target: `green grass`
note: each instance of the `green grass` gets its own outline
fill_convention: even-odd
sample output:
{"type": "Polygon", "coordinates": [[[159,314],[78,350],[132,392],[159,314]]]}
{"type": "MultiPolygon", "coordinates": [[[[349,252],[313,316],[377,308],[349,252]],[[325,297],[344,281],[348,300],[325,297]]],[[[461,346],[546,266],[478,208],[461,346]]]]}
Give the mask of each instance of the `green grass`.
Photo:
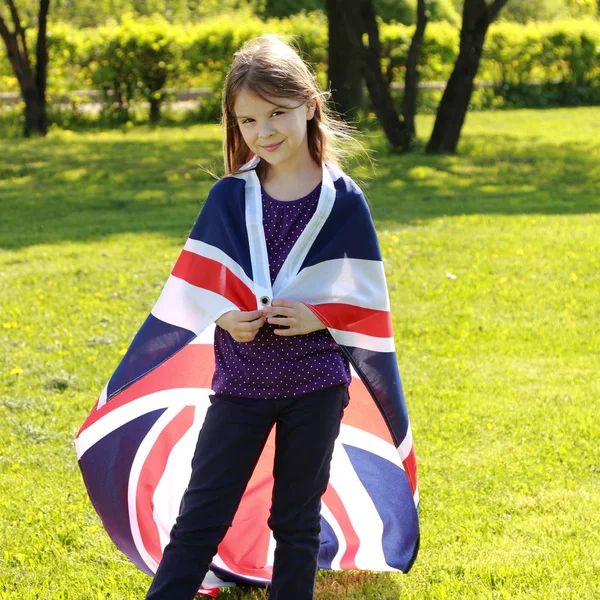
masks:
{"type": "MultiPolygon", "coordinates": [[[[597,415],[600,404],[600,108],[469,114],[458,156],[390,156],[376,135],[369,142],[377,151],[378,173],[360,172],[380,235],[392,301],[398,354],[416,442],[420,471],[422,550],[410,575],[322,573],[318,581],[318,599],[596,599],[600,597],[600,431],[597,415]]],[[[4,143],[0,160],[0,370],[0,599],[141,599],[151,581],[114,548],[90,505],[78,469],[72,439],[133,335],[153,305],[212,182],[200,166],[218,168],[220,143],[217,127],[199,126],[193,128],[81,134],[54,132],[46,139],[4,143]]],[[[263,592],[236,590],[224,598],[264,599],[263,592]]],[[[423,138],[431,130],[431,118],[417,122],[423,138]]]]}

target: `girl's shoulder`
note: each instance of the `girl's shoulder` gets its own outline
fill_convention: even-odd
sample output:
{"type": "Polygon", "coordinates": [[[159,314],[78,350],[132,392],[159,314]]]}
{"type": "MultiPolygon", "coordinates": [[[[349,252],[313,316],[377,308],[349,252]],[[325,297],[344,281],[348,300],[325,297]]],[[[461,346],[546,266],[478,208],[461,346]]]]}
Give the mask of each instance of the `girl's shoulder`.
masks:
{"type": "Polygon", "coordinates": [[[353,197],[360,198],[360,197],[364,198],[364,193],[357,183],[346,173],[339,167],[330,163],[325,163],[328,171],[338,195],[346,197],[350,199],[353,197]]]}
{"type": "Polygon", "coordinates": [[[337,166],[326,163],[326,166],[331,177],[336,194],[336,204],[341,205],[348,210],[369,211],[367,202],[363,191],[357,183],[347,174],[337,166]]]}
{"type": "Polygon", "coordinates": [[[219,212],[233,208],[235,209],[243,206],[245,195],[245,187],[246,183],[245,179],[236,176],[228,175],[216,181],[211,187],[204,203],[204,209],[213,212],[219,212]]]}
{"type": "Polygon", "coordinates": [[[211,188],[208,195],[209,198],[218,198],[230,196],[233,193],[238,193],[244,190],[245,184],[245,180],[236,176],[226,175],[214,183],[211,188]]]}

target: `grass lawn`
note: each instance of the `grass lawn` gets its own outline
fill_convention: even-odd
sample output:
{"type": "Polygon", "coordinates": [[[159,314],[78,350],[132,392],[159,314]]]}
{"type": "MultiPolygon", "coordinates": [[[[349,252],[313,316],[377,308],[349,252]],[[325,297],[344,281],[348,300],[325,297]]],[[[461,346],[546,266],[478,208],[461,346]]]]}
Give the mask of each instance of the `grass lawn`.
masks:
{"type": "MultiPolygon", "coordinates": [[[[318,581],[318,599],[416,600],[473,599],[600,599],[600,268],[600,107],[564,110],[470,113],[458,156],[390,156],[375,132],[369,140],[379,166],[375,174],[359,168],[380,236],[392,301],[399,360],[416,442],[420,473],[422,548],[411,574],[322,573],[318,581]]],[[[130,340],[153,305],[212,183],[200,166],[219,168],[220,136],[216,126],[87,134],[55,131],[45,140],[2,140],[0,172],[0,600],[57,600],[142,599],[150,581],[113,546],[88,500],[76,461],[73,438],[130,340]]],[[[265,599],[264,591],[223,592],[223,598],[265,599]]],[[[432,118],[422,117],[417,122],[422,138],[432,129],[432,118]]]]}

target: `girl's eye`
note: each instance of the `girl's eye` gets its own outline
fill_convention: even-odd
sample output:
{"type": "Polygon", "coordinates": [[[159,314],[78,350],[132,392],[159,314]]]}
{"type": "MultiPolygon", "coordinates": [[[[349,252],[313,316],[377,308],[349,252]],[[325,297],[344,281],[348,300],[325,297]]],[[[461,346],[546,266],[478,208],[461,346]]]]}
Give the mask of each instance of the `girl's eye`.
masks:
{"type": "MultiPolygon", "coordinates": [[[[254,122],[254,119],[248,118],[241,120],[241,124],[248,124],[254,122]]],[[[273,116],[285,114],[284,111],[275,111],[270,115],[273,116]]]]}

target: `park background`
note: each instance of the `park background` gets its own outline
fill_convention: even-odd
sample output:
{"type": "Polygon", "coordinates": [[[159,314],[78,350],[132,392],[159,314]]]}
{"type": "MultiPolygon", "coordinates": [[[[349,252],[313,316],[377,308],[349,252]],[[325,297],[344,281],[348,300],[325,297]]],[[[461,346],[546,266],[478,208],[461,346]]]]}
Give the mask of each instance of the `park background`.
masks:
{"type": "MultiPolygon", "coordinates": [[[[600,26],[597,3],[572,0],[523,3],[509,0],[490,28],[456,152],[427,152],[442,95],[457,59],[462,1],[432,3],[420,58],[415,141],[400,152],[383,133],[368,88],[354,117],[376,165],[357,159],[348,168],[365,188],[379,235],[390,290],[399,363],[415,437],[420,476],[422,549],[409,575],[322,572],[316,598],[415,599],[552,598],[595,599],[600,597],[600,431],[597,420],[600,385],[599,281],[600,243],[600,26]]],[[[245,39],[264,32],[294,33],[325,86],[328,80],[328,25],[322,3],[149,1],[57,2],[49,8],[48,134],[23,138],[23,108],[19,84],[0,46],[0,404],[0,599],[141,599],[150,582],[112,545],[89,501],[76,462],[73,438],[134,334],[154,304],[213,181],[205,169],[222,170],[218,111],[219,89],[230,55],[245,39]],[[151,89],[163,75],[147,72],[156,64],[168,75],[158,89],[151,89]],[[174,101],[191,89],[202,89],[190,101],[174,101]],[[159,118],[151,117],[151,100],[160,100],[159,118]]],[[[416,2],[377,2],[382,69],[397,110],[401,110],[408,48],[416,28],[416,2]]],[[[14,4],[31,26],[24,34],[35,48],[37,1],[14,4]]],[[[264,599],[264,591],[224,591],[224,598],[264,599]]],[[[1,0],[0,13],[8,20],[7,2],[1,0]]]]}

